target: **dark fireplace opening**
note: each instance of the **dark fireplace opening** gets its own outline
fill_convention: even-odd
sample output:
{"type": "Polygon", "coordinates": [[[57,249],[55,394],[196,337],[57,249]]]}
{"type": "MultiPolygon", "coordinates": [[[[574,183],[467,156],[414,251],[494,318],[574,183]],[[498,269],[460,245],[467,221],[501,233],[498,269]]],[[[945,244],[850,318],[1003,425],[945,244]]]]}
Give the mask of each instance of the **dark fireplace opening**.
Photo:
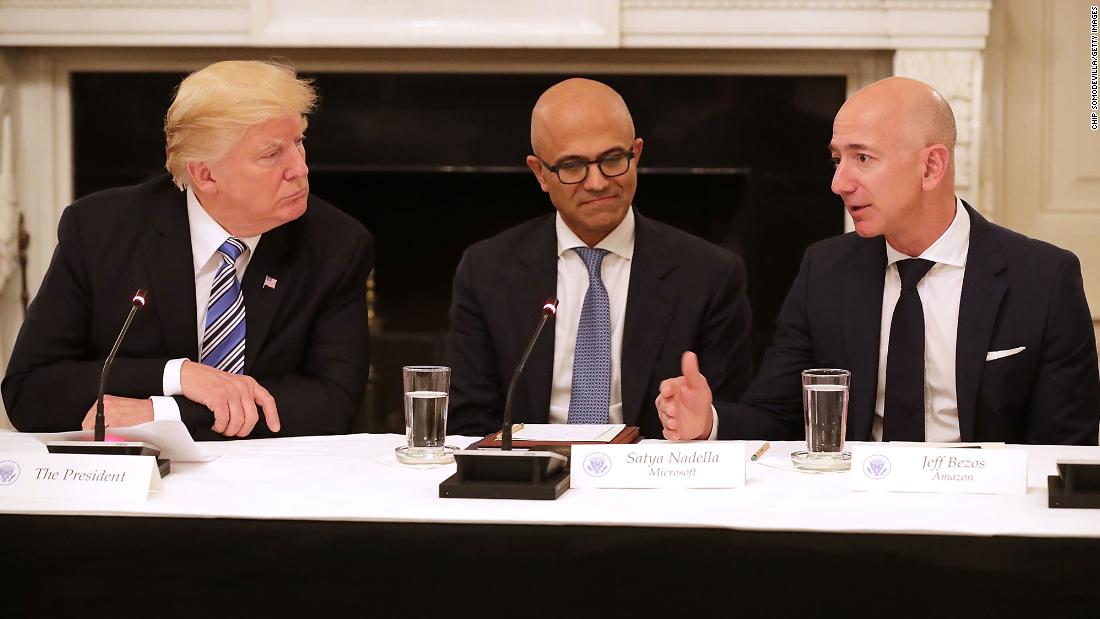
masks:
{"type": "MultiPolygon", "coordinates": [[[[372,374],[358,431],[402,432],[401,365],[442,363],[452,274],[466,246],[553,209],[523,163],[529,151],[529,113],[540,92],[566,75],[525,74],[311,73],[323,98],[306,134],[311,190],[363,222],[376,238],[376,261],[369,294],[372,313],[372,374]]],[[[632,110],[638,135],[645,140],[635,204],[640,212],[727,247],[745,259],[754,318],[752,337],[755,362],[770,342],[775,318],[808,244],[843,231],[843,208],[829,190],[831,171],[827,150],[832,117],[845,98],[844,76],[595,75],[621,93],[632,110]]],[[[137,183],[163,170],[163,116],[182,73],[73,73],[74,176],[76,197],[107,187],[137,183]]]]}

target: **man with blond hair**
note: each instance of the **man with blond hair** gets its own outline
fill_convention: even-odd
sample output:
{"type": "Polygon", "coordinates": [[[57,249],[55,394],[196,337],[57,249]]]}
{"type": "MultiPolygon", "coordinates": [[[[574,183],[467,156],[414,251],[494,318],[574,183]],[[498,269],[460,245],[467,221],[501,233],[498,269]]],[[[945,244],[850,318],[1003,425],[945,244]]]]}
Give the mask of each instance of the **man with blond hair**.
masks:
{"type": "Polygon", "coordinates": [[[309,193],[303,134],[317,97],[313,87],[287,66],[257,61],[219,62],[189,75],[181,83],[165,119],[167,174],[136,186],[101,191],[76,201],[62,213],[54,257],[18,336],[2,387],[7,413],[20,431],[48,432],[92,427],[100,369],[123,322],[134,290],[148,288],[148,307],[137,315],[119,351],[106,390],[105,415],[109,427],[131,426],[156,419],[181,419],[196,439],[348,433],[363,393],[369,361],[365,282],[373,263],[373,239],[360,223],[309,193]]]}
{"type": "Polygon", "coordinates": [[[830,148],[835,169],[832,186],[854,221],[856,231],[811,245],[779,315],[773,346],[764,357],[760,373],[739,403],[711,403],[711,392],[693,354],[684,354],[681,377],[664,382],[657,403],[667,439],[692,439],[710,436],[715,408],[720,438],[794,438],[804,436],[800,371],[813,368],[843,368],[851,371],[847,427],[848,440],[956,442],[982,441],[1039,444],[1097,444],[1100,406],[1095,338],[1078,259],[1072,253],[992,224],[954,193],[956,123],[946,99],[927,84],[895,76],[875,83],[854,94],[836,114],[830,148]]]}

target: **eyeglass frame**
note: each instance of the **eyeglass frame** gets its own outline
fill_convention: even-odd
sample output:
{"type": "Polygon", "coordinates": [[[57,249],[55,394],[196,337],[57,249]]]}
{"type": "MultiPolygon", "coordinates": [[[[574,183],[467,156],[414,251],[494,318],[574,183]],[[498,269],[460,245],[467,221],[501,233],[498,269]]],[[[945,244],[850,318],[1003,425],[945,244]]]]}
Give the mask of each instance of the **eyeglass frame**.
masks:
{"type": "Polygon", "coordinates": [[[596,159],[587,161],[575,160],[570,160],[564,163],[553,165],[549,163],[537,155],[534,155],[539,161],[543,167],[554,174],[562,185],[573,185],[582,183],[586,181],[589,174],[590,167],[595,164],[605,178],[616,178],[625,175],[630,169],[630,163],[636,156],[633,146],[625,148],[621,153],[610,153],[596,159]],[[574,163],[583,163],[585,171],[584,176],[577,181],[567,182],[562,179],[559,172],[562,166],[574,163]],[[627,162],[627,166],[621,173],[610,175],[605,172],[602,167],[602,162],[606,159],[615,156],[622,156],[626,158],[627,162]]]}

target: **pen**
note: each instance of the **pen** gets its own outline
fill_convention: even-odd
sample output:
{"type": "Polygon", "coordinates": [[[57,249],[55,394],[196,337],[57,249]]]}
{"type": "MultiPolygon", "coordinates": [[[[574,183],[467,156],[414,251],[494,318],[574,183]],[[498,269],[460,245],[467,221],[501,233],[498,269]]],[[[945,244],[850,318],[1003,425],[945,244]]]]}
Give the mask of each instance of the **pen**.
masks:
{"type": "Polygon", "coordinates": [[[758,450],[751,456],[750,461],[756,461],[766,453],[770,447],[770,442],[764,442],[758,450]]]}

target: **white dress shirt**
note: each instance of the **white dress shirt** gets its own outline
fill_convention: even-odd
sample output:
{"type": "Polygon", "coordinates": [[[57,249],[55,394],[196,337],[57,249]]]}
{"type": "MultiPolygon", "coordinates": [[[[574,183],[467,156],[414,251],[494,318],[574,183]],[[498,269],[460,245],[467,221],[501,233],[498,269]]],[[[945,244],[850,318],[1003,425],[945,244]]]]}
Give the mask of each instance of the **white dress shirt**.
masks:
{"type": "MultiPolygon", "coordinates": [[[[936,263],[916,286],[922,304],[925,326],[925,439],[929,442],[959,442],[961,438],[956,388],[956,350],[961,293],[968,251],[971,225],[969,216],[957,197],[955,218],[945,232],[918,257],[936,263]]],[[[910,257],[894,249],[887,243],[888,265],[886,269],[882,308],[875,416],[872,429],[872,440],[882,441],[888,346],[894,308],[900,296],[901,284],[896,262],[910,257]]]]}
{"type": "MultiPolygon", "coordinates": [[[[201,205],[191,188],[186,188],[186,195],[188,219],[195,277],[196,325],[197,345],[201,352],[209,296],[214,277],[222,261],[217,250],[231,235],[214,220],[201,205]]],[[[171,360],[166,364],[162,378],[163,397],[154,396],[150,398],[153,403],[155,420],[180,418],[179,406],[171,396],[182,395],[180,374],[185,358],[171,360]]],[[[236,262],[237,278],[241,281],[251,257],[255,252],[262,235],[239,239],[246,245],[246,249],[236,262]]]]}
{"type": "MultiPolygon", "coordinates": [[[[587,247],[565,223],[558,213],[555,221],[558,251],[556,292],[559,303],[555,323],[553,378],[549,409],[549,422],[554,423],[567,423],[571,389],[574,355],[582,305],[589,283],[588,269],[574,247],[587,247]]],[[[607,250],[601,265],[601,277],[608,294],[611,326],[611,387],[609,403],[609,423],[616,424],[623,423],[622,400],[621,358],[625,313],[635,238],[635,219],[632,207],[618,226],[594,247],[607,250]]]]}

